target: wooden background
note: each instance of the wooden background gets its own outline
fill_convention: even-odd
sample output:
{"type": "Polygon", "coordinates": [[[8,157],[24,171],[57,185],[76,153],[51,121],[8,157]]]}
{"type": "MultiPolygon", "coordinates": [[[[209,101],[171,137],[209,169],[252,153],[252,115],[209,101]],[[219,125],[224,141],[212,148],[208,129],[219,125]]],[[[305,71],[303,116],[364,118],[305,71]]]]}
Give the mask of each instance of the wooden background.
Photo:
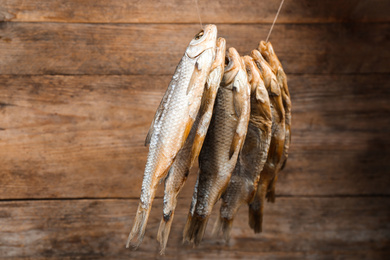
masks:
{"type": "MultiPolygon", "coordinates": [[[[0,258],[57,259],[146,259],[150,258],[179,259],[221,258],[228,259],[386,259],[390,253],[390,95],[390,2],[386,0],[336,1],[286,0],[270,39],[283,64],[288,77],[293,104],[292,142],[289,161],[278,182],[276,203],[266,205],[263,234],[255,235],[247,226],[247,207],[242,207],[235,221],[230,245],[206,235],[204,242],[197,248],[181,245],[181,236],[195,179],[192,174],[181,195],[165,257],[158,256],[158,245],[155,239],[161,214],[161,189],[155,202],[144,241],[137,252],[124,247],[136,210],[147,152],[143,142],[157,106],[188,43],[200,28],[194,1],[70,0],[0,0],[0,258]]],[[[236,47],[241,54],[247,54],[266,37],[280,1],[210,1],[198,0],[203,23],[215,23],[228,45],[236,47]]]]}

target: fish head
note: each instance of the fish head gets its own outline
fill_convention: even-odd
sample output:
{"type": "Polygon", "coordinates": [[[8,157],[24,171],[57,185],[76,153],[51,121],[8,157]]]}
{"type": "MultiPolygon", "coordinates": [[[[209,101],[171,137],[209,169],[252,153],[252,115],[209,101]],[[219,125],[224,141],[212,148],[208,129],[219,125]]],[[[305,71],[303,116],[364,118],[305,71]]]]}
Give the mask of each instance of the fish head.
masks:
{"type": "Polygon", "coordinates": [[[245,72],[245,66],[239,54],[235,48],[232,47],[228,49],[228,50],[225,57],[225,67],[224,71],[223,80],[222,80],[225,86],[230,85],[233,81],[240,70],[244,70],[245,72]]]}
{"type": "Polygon", "coordinates": [[[269,93],[269,95],[274,95],[279,96],[280,94],[280,87],[277,80],[276,76],[272,70],[271,66],[268,63],[264,58],[261,53],[257,50],[252,50],[251,55],[263,77],[264,83],[269,93]]]}
{"type": "Polygon", "coordinates": [[[252,57],[248,56],[246,56],[242,59],[244,59],[246,70],[248,76],[248,80],[251,86],[251,97],[252,97],[257,101],[256,104],[257,110],[262,111],[265,115],[266,118],[270,118],[270,103],[267,90],[266,90],[262,75],[255,63],[252,57]]]}
{"type": "Polygon", "coordinates": [[[199,33],[194,36],[186,50],[186,55],[192,59],[197,57],[202,54],[205,50],[216,47],[217,32],[217,28],[215,25],[211,24],[210,25],[206,25],[199,33]]]}
{"type": "Polygon", "coordinates": [[[262,40],[259,44],[258,49],[267,62],[268,62],[272,69],[275,74],[277,73],[279,67],[281,67],[281,64],[279,60],[274,51],[272,44],[269,42],[267,43],[263,41],[262,40]]]}
{"type": "Polygon", "coordinates": [[[218,67],[219,67],[223,70],[221,70],[223,73],[224,64],[225,60],[226,48],[226,41],[224,38],[220,37],[221,38],[218,38],[216,45],[216,54],[214,62],[212,66],[211,70],[213,70],[218,67]]]}
{"type": "Polygon", "coordinates": [[[251,85],[251,91],[252,93],[255,89],[255,87],[258,83],[262,76],[254,61],[252,57],[248,56],[244,56],[244,58],[245,66],[248,78],[248,81],[251,85]]]}

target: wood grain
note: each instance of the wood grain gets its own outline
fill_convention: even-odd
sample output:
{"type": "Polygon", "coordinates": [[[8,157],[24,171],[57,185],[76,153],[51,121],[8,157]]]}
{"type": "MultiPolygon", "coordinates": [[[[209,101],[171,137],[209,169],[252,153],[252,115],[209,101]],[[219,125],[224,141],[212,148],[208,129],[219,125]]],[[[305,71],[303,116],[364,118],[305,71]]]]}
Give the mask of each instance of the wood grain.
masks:
{"type": "MultiPolygon", "coordinates": [[[[138,198],[148,149],[142,145],[155,111],[170,80],[170,76],[113,76],[0,76],[0,83],[0,195],[0,199],[25,198],[113,198],[117,197],[138,198]]],[[[276,194],[284,196],[374,195],[389,194],[389,181],[390,138],[386,130],[390,122],[389,85],[390,75],[322,75],[290,75],[289,83],[293,104],[293,134],[289,161],[279,180],[276,194]]],[[[195,174],[192,174],[188,188],[183,196],[191,197],[195,174]]]]}
{"type": "Polygon", "coordinates": [[[211,229],[218,212],[214,211],[212,218],[209,223],[203,243],[197,248],[181,245],[182,233],[189,206],[189,200],[179,200],[165,258],[158,255],[158,245],[155,237],[161,216],[161,208],[162,200],[155,200],[143,243],[137,251],[127,250],[124,246],[136,209],[138,202],[134,200],[90,200],[22,201],[0,202],[0,255],[4,257],[17,257],[61,259],[78,258],[107,259],[153,259],[157,258],[172,259],[201,259],[222,258],[231,259],[235,258],[256,259],[327,259],[343,258],[354,259],[381,259],[389,253],[390,231],[388,224],[390,220],[390,198],[372,197],[372,198],[281,198],[274,204],[266,204],[263,234],[255,235],[249,228],[247,222],[247,207],[242,207],[233,225],[232,238],[229,245],[225,245],[221,240],[210,238],[211,229]]]}
{"type": "MultiPolygon", "coordinates": [[[[199,30],[199,25],[165,24],[161,25],[151,24],[80,24],[58,23],[0,23],[0,74],[12,74],[16,75],[27,74],[123,74],[172,75],[190,40],[199,30]]],[[[319,74],[390,73],[390,51],[388,44],[390,24],[347,24],[293,24],[275,25],[271,39],[287,74],[319,74]],[[382,55],[373,55],[378,52],[382,55]]],[[[259,40],[264,40],[268,33],[269,25],[231,25],[223,24],[218,26],[220,35],[226,38],[228,47],[233,46],[243,55],[247,54],[258,45],[259,40]]]]}
{"type": "MultiPolygon", "coordinates": [[[[114,0],[109,2],[102,0],[89,1],[42,0],[31,2],[20,0],[5,1],[0,0],[0,21],[33,22],[101,23],[198,23],[199,19],[196,10],[195,2],[191,0],[177,1],[172,0],[164,1],[136,1],[114,0]]],[[[389,17],[387,11],[390,7],[389,2],[384,0],[364,1],[342,0],[344,1],[326,0],[315,3],[309,0],[300,1],[285,1],[277,23],[318,23],[341,22],[389,22],[389,17]]],[[[272,23],[280,2],[270,0],[265,0],[260,3],[252,0],[234,1],[212,1],[198,0],[199,12],[204,23],[272,23]]]]}

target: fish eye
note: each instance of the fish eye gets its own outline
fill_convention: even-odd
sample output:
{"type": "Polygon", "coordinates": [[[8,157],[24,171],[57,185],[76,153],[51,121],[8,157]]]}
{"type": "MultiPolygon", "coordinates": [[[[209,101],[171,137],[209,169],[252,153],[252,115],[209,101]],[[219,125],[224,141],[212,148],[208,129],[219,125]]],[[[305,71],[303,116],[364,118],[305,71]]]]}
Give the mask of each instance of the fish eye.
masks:
{"type": "Polygon", "coordinates": [[[204,31],[203,30],[199,32],[194,38],[196,40],[200,39],[204,34],[204,31]]]}
{"type": "Polygon", "coordinates": [[[229,64],[230,61],[228,57],[226,55],[225,57],[225,66],[229,64]]]}

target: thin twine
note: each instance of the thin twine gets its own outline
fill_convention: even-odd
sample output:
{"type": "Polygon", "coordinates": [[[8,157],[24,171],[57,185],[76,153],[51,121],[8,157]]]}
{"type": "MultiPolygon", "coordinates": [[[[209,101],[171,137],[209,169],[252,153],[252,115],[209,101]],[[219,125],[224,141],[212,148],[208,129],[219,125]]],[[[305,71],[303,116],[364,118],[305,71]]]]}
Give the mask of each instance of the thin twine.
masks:
{"type": "Polygon", "coordinates": [[[278,17],[280,11],[284,2],[284,0],[282,0],[282,1],[277,12],[271,27],[265,42],[268,42],[270,36],[273,29],[275,23],[278,17]]]}
{"type": "Polygon", "coordinates": [[[199,18],[201,29],[203,28],[200,14],[198,4],[198,0],[195,0],[197,11],[198,16],[199,18]]]}

